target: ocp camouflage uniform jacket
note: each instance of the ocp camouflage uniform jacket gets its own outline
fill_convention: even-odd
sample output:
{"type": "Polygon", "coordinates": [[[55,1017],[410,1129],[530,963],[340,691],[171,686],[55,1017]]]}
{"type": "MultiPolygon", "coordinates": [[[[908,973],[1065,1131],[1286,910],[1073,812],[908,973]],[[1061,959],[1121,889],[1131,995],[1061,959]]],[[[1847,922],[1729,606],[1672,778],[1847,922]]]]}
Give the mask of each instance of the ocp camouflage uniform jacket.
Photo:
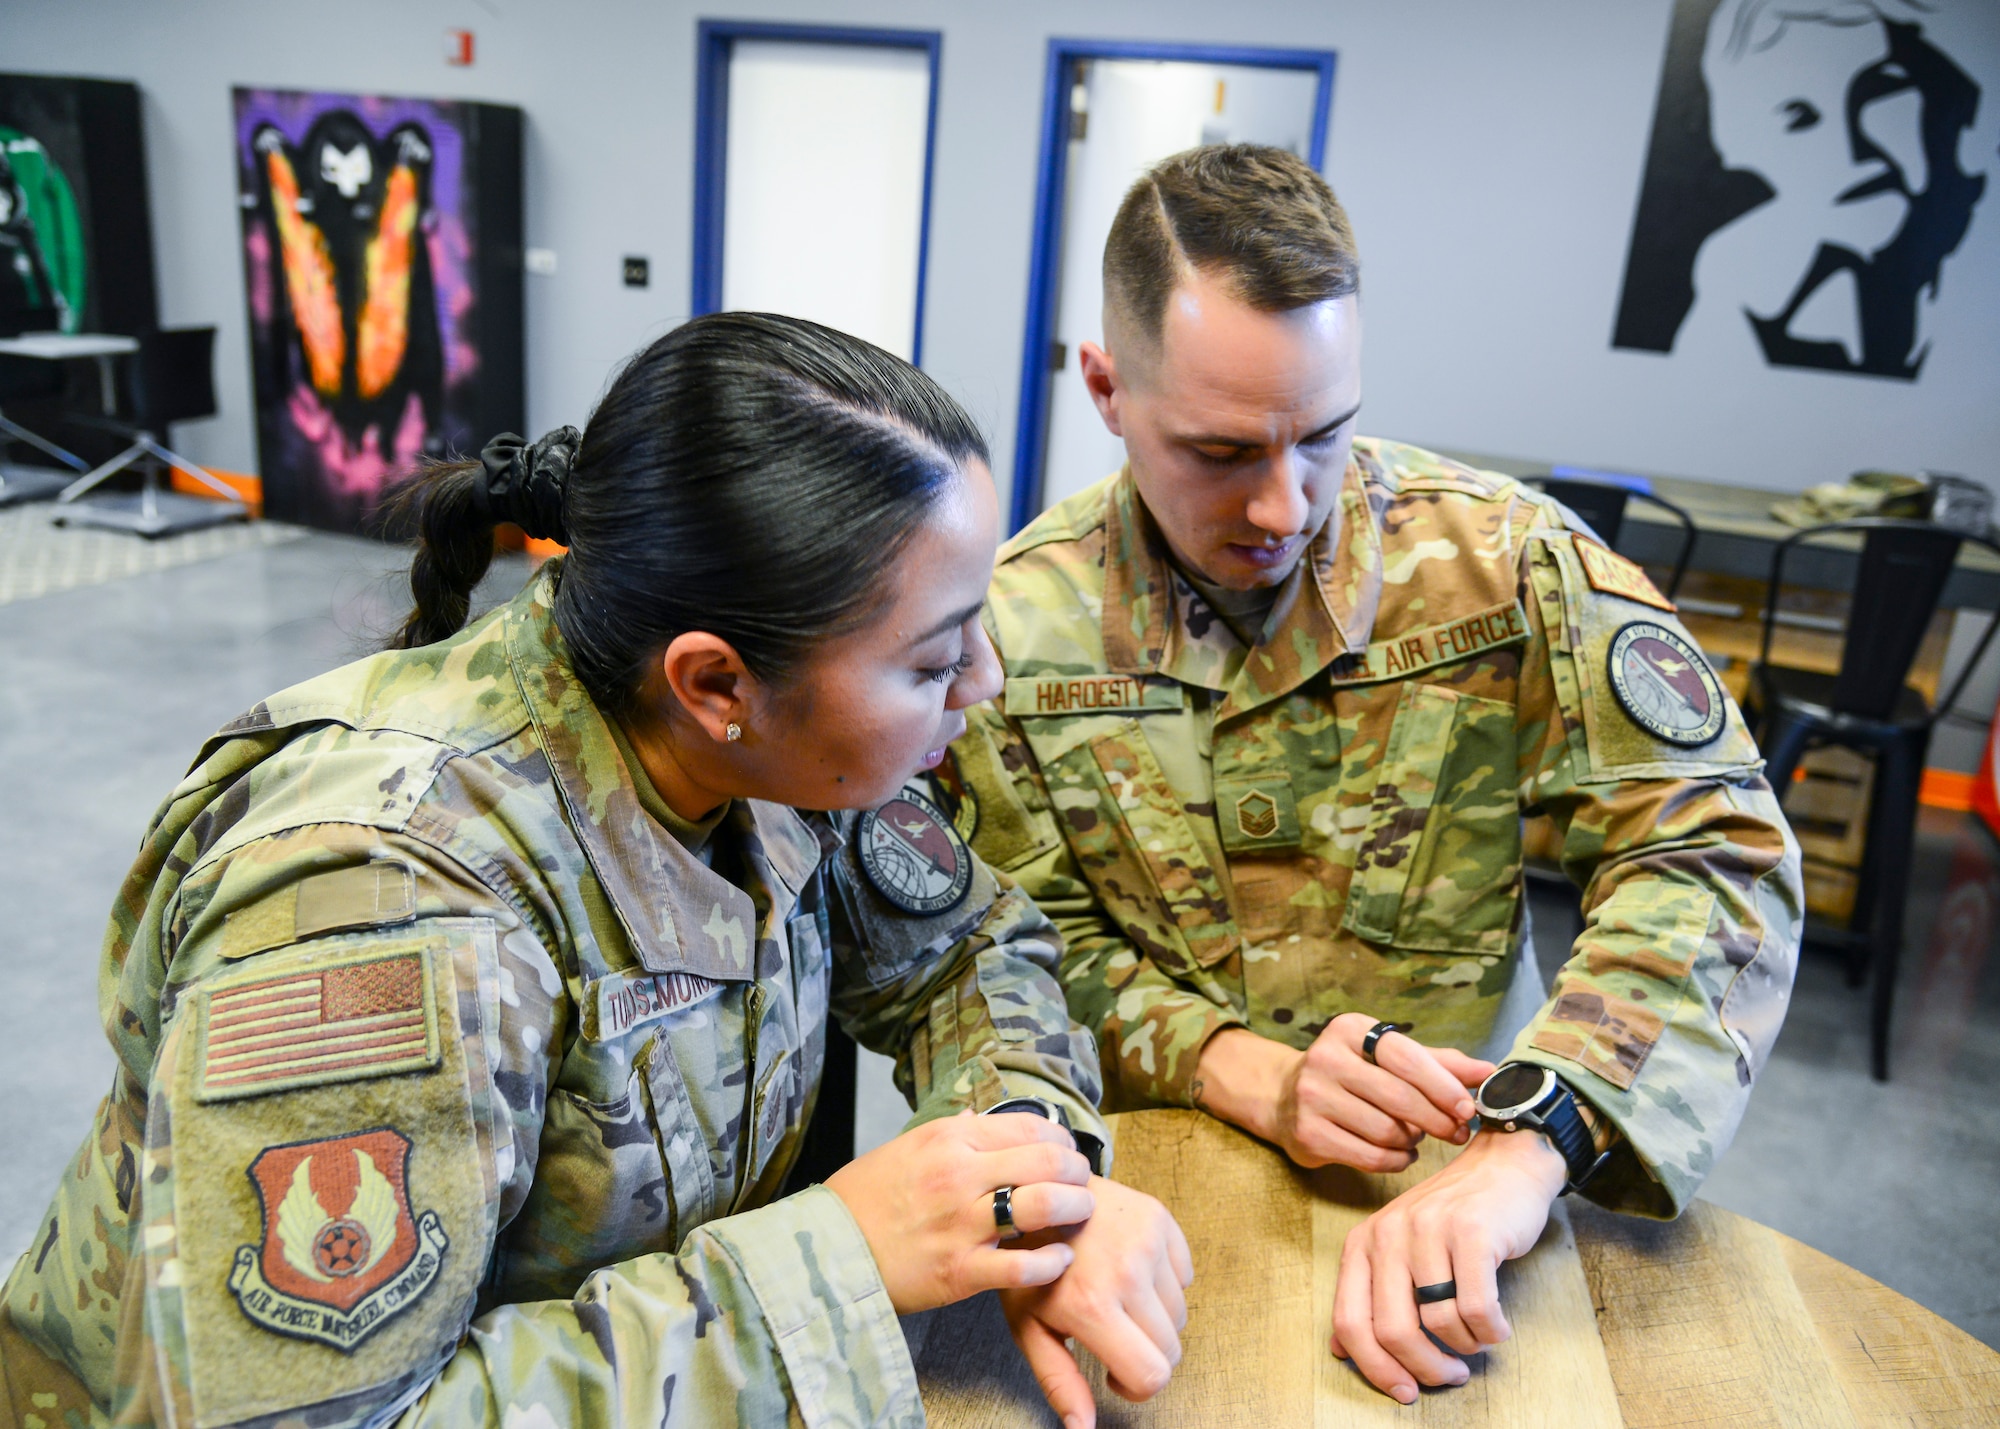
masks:
{"type": "Polygon", "coordinates": [[[1099,1132],[1096,1054],[1063,1010],[1051,928],[1019,891],[979,866],[965,902],[929,920],[904,915],[872,891],[844,840],[852,821],[739,800],[713,837],[714,872],[645,813],[603,717],[571,675],[549,612],[551,575],[451,642],[367,659],[273,697],[218,733],[160,812],[113,912],[100,994],[119,1077],[3,1297],[1,1409],[25,1424],[345,1424],[508,1425],[920,1424],[923,1415],[904,1338],[866,1242],[839,1198],[821,1186],[778,1200],[817,1093],[828,1010],[863,1043],[891,1055],[922,1119],[1027,1093],[1053,1098],[1099,1132]]]}
{"type": "Polygon", "coordinates": [[[1691,749],[1651,734],[1628,714],[1608,685],[1608,646],[1633,621],[1683,634],[1640,570],[1589,540],[1557,504],[1516,484],[1396,443],[1357,440],[1333,520],[1283,587],[1256,648],[1246,648],[1173,566],[1126,473],[1053,507],[1002,549],[987,619],[1008,674],[1001,706],[982,706],[954,752],[958,780],[977,809],[976,848],[1051,914],[1068,945],[1062,972],[1073,1013],[1098,1034],[1111,1106],[1190,1103],[1200,1048],[1218,1029],[1238,1025],[1301,1048],[1343,1011],[1413,1023],[1417,1038],[1473,1050],[1490,1034],[1521,943],[1522,816],[1546,812],[1562,836],[1562,866],[1584,891],[1586,925],[1547,1005],[1515,1042],[1514,1057],[1556,1069],[1624,1135],[1591,1194],[1617,1207],[1665,1215],[1682,1208],[1730,1140],[1788,1002],[1801,915],[1799,856],[1739,714],[1705,668],[1683,672],[1710,700],[1714,737],[1691,749]]]}

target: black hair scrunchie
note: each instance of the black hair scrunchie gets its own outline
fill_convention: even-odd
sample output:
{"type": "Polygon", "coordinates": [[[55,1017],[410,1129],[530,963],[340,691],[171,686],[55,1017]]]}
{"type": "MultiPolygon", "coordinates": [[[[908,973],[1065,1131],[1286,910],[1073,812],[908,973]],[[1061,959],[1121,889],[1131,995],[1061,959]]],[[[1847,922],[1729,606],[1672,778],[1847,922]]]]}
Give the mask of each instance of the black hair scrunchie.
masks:
{"type": "Polygon", "coordinates": [[[480,472],[475,483],[475,499],[482,512],[496,521],[512,521],[531,537],[569,544],[564,513],[564,488],[583,436],[577,429],[564,425],[530,444],[514,433],[502,433],[487,443],[480,453],[480,472]]]}

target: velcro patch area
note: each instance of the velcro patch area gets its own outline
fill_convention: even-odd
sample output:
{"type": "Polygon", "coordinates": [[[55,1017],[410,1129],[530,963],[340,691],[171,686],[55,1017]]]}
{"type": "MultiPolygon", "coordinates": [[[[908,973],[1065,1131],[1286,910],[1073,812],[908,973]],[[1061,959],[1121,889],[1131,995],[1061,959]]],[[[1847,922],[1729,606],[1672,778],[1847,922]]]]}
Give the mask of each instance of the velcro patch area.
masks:
{"type": "Polygon", "coordinates": [[[214,1102],[299,1088],[434,1068],[440,1057],[436,998],[429,961],[413,949],[385,954],[379,951],[323,959],[276,976],[244,977],[212,985],[201,992],[195,1091],[200,1102],[214,1102]]]}
{"type": "Polygon", "coordinates": [[[1561,991],[1544,1024],[1529,1044],[1537,1049],[1575,1062],[1621,1089],[1629,1089],[1665,1026],[1660,1015],[1631,1001],[1575,985],[1561,991]]]}

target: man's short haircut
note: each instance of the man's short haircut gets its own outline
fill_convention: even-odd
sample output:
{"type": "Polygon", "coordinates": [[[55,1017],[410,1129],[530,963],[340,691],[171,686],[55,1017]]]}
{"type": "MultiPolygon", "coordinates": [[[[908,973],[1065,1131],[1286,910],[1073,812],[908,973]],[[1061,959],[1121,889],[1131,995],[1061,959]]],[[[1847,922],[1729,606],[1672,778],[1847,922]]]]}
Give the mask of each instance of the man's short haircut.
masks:
{"type": "Polygon", "coordinates": [[[1359,260],[1350,224],[1331,188],[1311,166],[1287,150],[1258,144],[1200,146],[1163,159],[1132,185],[1116,213],[1103,254],[1106,307],[1152,344],[1159,341],[1171,292],[1196,272],[1223,277],[1239,299],[1262,312],[1279,312],[1316,304],[1358,291],[1359,260]]]}

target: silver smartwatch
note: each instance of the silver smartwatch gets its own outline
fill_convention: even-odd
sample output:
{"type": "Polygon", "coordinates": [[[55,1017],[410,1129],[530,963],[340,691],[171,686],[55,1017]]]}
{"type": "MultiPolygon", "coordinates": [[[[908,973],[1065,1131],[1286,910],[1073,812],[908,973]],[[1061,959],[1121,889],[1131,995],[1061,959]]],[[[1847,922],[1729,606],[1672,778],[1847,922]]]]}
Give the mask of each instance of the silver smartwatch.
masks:
{"type": "Polygon", "coordinates": [[[1499,1132],[1536,1131],[1547,1137],[1563,1157],[1569,1174],[1562,1194],[1566,1195],[1587,1183],[1609,1158],[1609,1153],[1598,1154],[1589,1128],[1583,1118],[1573,1093],[1552,1070],[1531,1063],[1515,1062],[1503,1065],[1483,1083],[1475,1097],[1475,1107],[1482,1126],[1499,1132]]]}

